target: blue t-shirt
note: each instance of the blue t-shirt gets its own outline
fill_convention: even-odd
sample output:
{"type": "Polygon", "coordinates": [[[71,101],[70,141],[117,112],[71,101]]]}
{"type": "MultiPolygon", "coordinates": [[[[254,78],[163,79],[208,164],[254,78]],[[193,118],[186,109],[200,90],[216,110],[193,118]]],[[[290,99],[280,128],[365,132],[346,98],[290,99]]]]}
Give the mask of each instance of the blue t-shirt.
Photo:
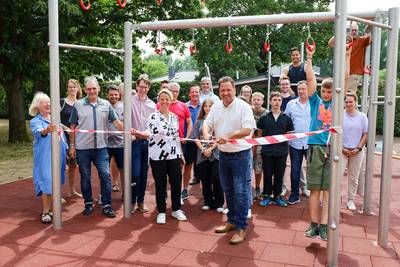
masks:
{"type": "MultiPolygon", "coordinates": [[[[315,131],[325,129],[329,129],[332,125],[332,100],[328,101],[323,101],[318,95],[316,91],[309,99],[311,120],[310,127],[310,131],[315,131]]],[[[326,145],[328,141],[329,132],[325,132],[323,133],[311,136],[308,139],[308,145],[326,145]]]]}

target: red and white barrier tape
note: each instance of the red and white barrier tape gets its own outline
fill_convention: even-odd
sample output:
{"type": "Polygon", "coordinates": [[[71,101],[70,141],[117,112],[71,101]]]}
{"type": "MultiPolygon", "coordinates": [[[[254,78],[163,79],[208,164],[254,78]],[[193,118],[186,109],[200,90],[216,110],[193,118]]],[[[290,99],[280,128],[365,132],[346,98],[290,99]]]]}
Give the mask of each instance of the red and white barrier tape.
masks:
{"type": "MultiPolygon", "coordinates": [[[[232,139],[227,142],[234,145],[236,144],[266,145],[279,143],[303,138],[319,134],[326,132],[333,133],[342,133],[342,127],[332,127],[328,129],[302,133],[283,134],[277,135],[267,136],[256,138],[232,139]]],[[[91,133],[99,133],[106,134],[104,133],[118,134],[122,134],[125,132],[123,131],[95,130],[89,130],[77,129],[73,130],[67,129],[61,129],[57,131],[60,133],[63,131],[68,132],[91,133]]],[[[194,141],[197,139],[185,138],[178,138],[182,141],[194,141]]],[[[216,140],[199,140],[200,142],[205,143],[211,143],[216,140]]],[[[167,138],[177,138],[169,136],[171,137],[161,136],[167,138]]]]}

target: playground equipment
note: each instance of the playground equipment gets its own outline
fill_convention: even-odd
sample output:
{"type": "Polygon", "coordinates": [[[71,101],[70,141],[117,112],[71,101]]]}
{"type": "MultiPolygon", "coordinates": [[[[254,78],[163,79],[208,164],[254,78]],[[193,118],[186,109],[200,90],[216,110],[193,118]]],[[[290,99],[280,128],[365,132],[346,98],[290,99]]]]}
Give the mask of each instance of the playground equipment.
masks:
{"type": "MultiPolygon", "coordinates": [[[[131,189],[130,185],[131,169],[131,139],[130,130],[131,114],[130,110],[132,82],[132,31],[145,31],[221,27],[248,25],[260,25],[315,22],[335,22],[335,37],[333,78],[334,84],[333,107],[333,127],[342,127],[344,90],[346,38],[346,20],[363,22],[374,27],[373,33],[371,77],[371,90],[369,117],[370,117],[368,146],[369,148],[367,160],[367,175],[365,185],[365,202],[371,201],[373,158],[373,152],[376,123],[376,104],[377,96],[379,63],[381,36],[381,27],[389,31],[388,38],[384,110],[384,137],[381,178],[378,244],[387,247],[390,209],[390,193],[392,173],[392,154],[395,107],[395,93],[397,66],[398,37],[400,14],[400,8],[392,8],[387,12],[367,12],[347,15],[347,0],[337,0],[335,4],[335,12],[322,12],[251,16],[224,17],[147,22],[136,24],[125,22],[124,27],[124,50],[94,47],[59,44],[58,9],[58,0],[49,0],[50,71],[50,83],[52,123],[59,125],[60,121],[59,93],[59,48],[73,48],[111,52],[118,51],[124,54],[124,131],[124,175],[125,179],[124,192],[124,217],[131,217],[131,189]],[[389,16],[389,25],[383,24],[381,20],[385,16],[389,16]]],[[[331,179],[329,207],[329,222],[327,258],[329,266],[336,266],[338,262],[338,242],[340,199],[340,179],[331,179]]],[[[57,133],[52,132],[52,165],[53,185],[54,229],[60,229],[62,224],[61,215],[61,185],[60,180],[59,141],[57,133]]],[[[331,150],[331,176],[335,178],[342,177],[341,164],[342,133],[332,135],[331,150]]],[[[228,48],[234,47],[229,43],[228,48]]]]}

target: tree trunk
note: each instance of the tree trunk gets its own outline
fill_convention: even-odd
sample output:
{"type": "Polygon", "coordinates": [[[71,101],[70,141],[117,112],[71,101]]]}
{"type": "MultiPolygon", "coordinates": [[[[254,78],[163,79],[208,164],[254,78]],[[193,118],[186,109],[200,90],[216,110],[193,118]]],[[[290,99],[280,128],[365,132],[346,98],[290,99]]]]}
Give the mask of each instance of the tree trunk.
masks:
{"type": "Polygon", "coordinates": [[[20,75],[16,74],[13,79],[5,83],[4,86],[6,92],[8,107],[9,129],[9,135],[8,142],[11,143],[27,142],[29,139],[27,132],[25,119],[24,104],[22,92],[22,84],[20,75]]]}

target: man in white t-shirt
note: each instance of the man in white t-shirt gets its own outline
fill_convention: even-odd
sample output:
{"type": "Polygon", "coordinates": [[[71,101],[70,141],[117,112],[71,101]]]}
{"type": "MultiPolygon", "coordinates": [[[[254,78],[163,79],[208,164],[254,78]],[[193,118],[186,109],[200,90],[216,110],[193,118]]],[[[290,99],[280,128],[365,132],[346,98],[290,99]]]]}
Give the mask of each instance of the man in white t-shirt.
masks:
{"type": "Polygon", "coordinates": [[[219,169],[221,182],[226,198],[228,213],[228,221],[225,225],[220,226],[215,229],[215,233],[224,233],[237,229],[237,233],[233,235],[230,241],[231,244],[237,244],[243,242],[246,236],[245,230],[247,226],[247,216],[250,205],[248,200],[251,195],[250,185],[251,181],[252,161],[251,149],[252,145],[248,144],[231,144],[227,141],[234,139],[247,138],[252,136],[253,130],[256,126],[251,107],[244,101],[236,97],[236,90],[234,82],[232,78],[226,76],[219,79],[219,89],[221,101],[214,103],[203,125],[203,135],[205,139],[210,139],[210,132],[214,131],[220,153],[219,169]]]}

